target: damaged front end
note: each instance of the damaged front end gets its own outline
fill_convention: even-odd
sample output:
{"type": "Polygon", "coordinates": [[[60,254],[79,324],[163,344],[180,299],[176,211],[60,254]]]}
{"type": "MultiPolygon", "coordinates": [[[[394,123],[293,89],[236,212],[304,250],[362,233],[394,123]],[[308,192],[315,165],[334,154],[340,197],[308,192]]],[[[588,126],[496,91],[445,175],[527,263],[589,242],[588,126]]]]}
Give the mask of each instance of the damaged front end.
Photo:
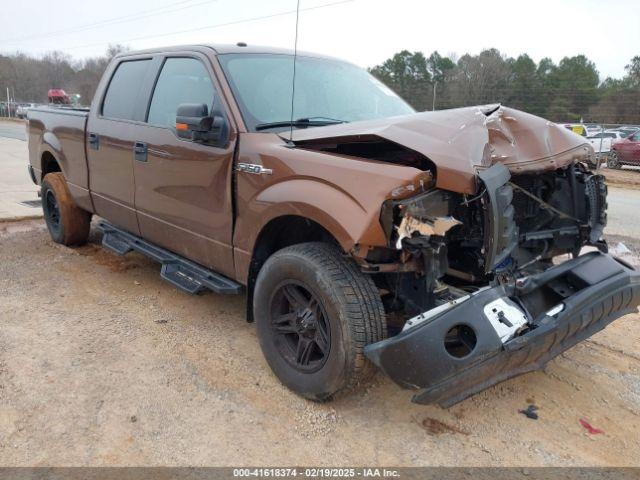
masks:
{"type": "Polygon", "coordinates": [[[489,386],[519,374],[540,368],[550,359],[601,329],[617,318],[635,310],[640,302],[640,274],[624,263],[608,255],[602,235],[606,222],[606,188],[603,177],[593,173],[580,161],[557,169],[513,175],[500,162],[478,171],[479,189],[473,196],[433,187],[411,198],[387,201],[383,206],[380,220],[389,240],[388,248],[370,250],[363,268],[373,274],[381,291],[388,315],[390,338],[365,347],[367,357],[402,387],[420,390],[412,399],[418,403],[436,403],[449,406],[489,386]],[[593,247],[589,253],[579,254],[585,246],[593,247]]]}

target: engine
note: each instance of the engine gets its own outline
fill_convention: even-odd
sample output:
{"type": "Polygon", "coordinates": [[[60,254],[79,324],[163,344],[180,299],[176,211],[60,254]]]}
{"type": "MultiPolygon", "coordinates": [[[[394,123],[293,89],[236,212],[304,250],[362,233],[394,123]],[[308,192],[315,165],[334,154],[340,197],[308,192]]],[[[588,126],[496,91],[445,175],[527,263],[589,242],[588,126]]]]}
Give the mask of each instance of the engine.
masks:
{"type": "Polygon", "coordinates": [[[603,251],[607,248],[602,236],[606,221],[606,187],[603,177],[592,172],[582,163],[574,163],[565,168],[533,174],[511,176],[505,167],[498,164],[480,173],[481,187],[476,196],[467,196],[434,188],[412,198],[390,202],[383,209],[381,222],[389,234],[390,244],[399,253],[401,262],[413,262],[417,269],[412,272],[390,273],[385,276],[383,288],[391,293],[387,296],[388,310],[399,312],[403,318],[432,308],[488,285],[513,284],[519,277],[546,270],[559,255],[577,256],[584,246],[591,245],[603,251]]]}

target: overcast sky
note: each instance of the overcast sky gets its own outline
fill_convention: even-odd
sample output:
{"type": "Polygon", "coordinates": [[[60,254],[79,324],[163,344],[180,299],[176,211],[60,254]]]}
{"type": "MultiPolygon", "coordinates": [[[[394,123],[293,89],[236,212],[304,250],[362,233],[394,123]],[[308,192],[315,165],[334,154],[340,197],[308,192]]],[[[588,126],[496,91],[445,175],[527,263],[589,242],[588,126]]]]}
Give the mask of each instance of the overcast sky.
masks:
{"type": "MultiPolygon", "coordinates": [[[[595,62],[602,78],[623,76],[625,66],[633,56],[640,55],[640,0],[545,0],[515,1],[343,0],[301,0],[298,48],[343,58],[364,67],[375,65],[402,49],[417,50],[429,53],[436,49],[442,54],[477,53],[484,48],[495,47],[511,57],[527,52],[536,62],[547,55],[557,62],[563,57],[582,53],[595,62]]],[[[235,43],[241,40],[248,43],[293,48],[296,0],[35,0],[4,0],[0,25],[0,51],[39,54],[56,48],[78,58],[102,54],[110,43],[122,43],[134,49],[188,43],[235,43]]]]}

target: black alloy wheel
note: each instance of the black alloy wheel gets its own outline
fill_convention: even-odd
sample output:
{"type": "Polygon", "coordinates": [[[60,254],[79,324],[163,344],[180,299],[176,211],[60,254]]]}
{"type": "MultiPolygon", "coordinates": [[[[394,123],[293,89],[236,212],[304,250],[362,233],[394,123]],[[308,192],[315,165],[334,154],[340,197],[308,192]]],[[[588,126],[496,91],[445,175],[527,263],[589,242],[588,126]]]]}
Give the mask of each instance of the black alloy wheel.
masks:
{"type": "Polygon", "coordinates": [[[285,361],[300,372],[311,373],[321,369],[330,354],[331,338],[330,324],[326,312],[317,297],[308,287],[298,282],[288,281],[275,290],[271,301],[270,316],[270,324],[277,350],[285,361]]]}
{"type": "Polygon", "coordinates": [[[60,208],[57,200],[53,191],[47,189],[45,196],[44,207],[45,205],[44,211],[47,223],[53,234],[59,234],[61,227],[61,219],[60,208]]]}

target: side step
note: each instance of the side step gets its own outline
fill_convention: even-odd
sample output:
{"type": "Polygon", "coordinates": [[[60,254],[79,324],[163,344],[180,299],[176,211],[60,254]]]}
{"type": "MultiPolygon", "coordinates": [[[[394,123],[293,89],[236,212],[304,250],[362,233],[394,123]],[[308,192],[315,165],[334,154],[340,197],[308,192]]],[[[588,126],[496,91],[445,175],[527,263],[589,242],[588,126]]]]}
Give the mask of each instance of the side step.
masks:
{"type": "Polygon", "coordinates": [[[220,274],[208,269],[125,231],[106,222],[102,221],[98,223],[98,227],[103,233],[102,243],[103,247],[119,255],[124,255],[133,250],[143,254],[162,264],[161,277],[181,290],[190,294],[199,294],[207,289],[220,294],[239,294],[242,290],[242,286],[234,281],[220,274]]]}

